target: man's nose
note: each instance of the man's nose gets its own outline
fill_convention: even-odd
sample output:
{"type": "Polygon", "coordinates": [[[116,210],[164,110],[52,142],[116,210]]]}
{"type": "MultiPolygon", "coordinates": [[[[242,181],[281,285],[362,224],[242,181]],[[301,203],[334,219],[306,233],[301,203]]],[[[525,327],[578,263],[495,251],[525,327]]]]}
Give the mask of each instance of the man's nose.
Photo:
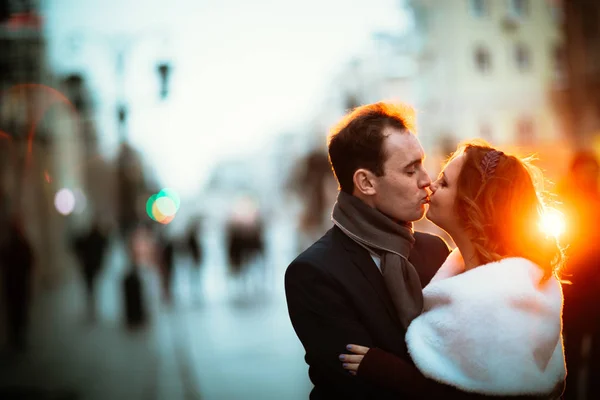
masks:
{"type": "Polygon", "coordinates": [[[432,182],[427,172],[424,172],[423,178],[422,179],[420,183],[421,183],[421,188],[426,188],[431,186],[432,182]]]}

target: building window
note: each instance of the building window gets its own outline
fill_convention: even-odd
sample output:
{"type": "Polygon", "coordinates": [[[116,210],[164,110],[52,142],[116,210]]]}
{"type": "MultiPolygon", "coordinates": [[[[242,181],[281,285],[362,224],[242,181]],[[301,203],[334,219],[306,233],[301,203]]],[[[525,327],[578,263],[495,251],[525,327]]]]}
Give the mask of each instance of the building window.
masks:
{"type": "Polygon", "coordinates": [[[492,67],[491,62],[491,56],[489,51],[486,47],[479,46],[475,51],[474,57],[477,69],[482,73],[486,73],[490,72],[492,67]]]}
{"type": "Polygon", "coordinates": [[[490,7],[489,0],[470,0],[469,2],[469,6],[471,14],[476,17],[480,18],[484,17],[489,16],[490,12],[490,7]]]}
{"type": "Polygon", "coordinates": [[[529,16],[530,8],[529,1],[527,0],[510,0],[510,10],[511,14],[517,17],[523,18],[529,16]]]}
{"type": "Polygon", "coordinates": [[[514,56],[518,69],[522,72],[526,72],[530,70],[532,62],[531,57],[531,53],[529,47],[521,43],[515,46],[515,52],[514,56]]]}
{"type": "Polygon", "coordinates": [[[524,145],[531,145],[535,144],[535,131],[534,122],[531,117],[523,117],[518,120],[517,125],[517,140],[519,144],[524,145]]]}

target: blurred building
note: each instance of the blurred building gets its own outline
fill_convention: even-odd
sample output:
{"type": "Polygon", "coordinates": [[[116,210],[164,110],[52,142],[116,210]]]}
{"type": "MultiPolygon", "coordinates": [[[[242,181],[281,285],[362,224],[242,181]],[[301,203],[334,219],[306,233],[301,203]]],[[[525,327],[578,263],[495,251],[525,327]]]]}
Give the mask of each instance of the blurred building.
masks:
{"type": "Polygon", "coordinates": [[[384,100],[404,102],[414,105],[418,103],[418,69],[415,36],[398,32],[386,32],[382,31],[373,34],[367,46],[363,49],[359,49],[359,53],[342,66],[337,73],[317,110],[312,122],[313,127],[317,132],[319,148],[323,145],[329,130],[346,112],[362,104],[366,104],[384,100]]]}
{"type": "MultiPolygon", "coordinates": [[[[62,115],[64,124],[71,125],[77,137],[70,138],[77,143],[79,149],[77,153],[79,160],[80,196],[83,203],[77,207],[74,217],[76,225],[86,225],[95,216],[100,216],[105,220],[115,223],[116,203],[114,196],[115,176],[114,166],[103,157],[99,148],[99,139],[96,127],[96,118],[92,94],[85,78],[80,74],[74,73],[63,78],[61,82],[62,91],[69,100],[76,111],[76,119],[69,115],[62,115]]],[[[64,174],[69,174],[68,169],[64,174]]]]}
{"type": "Polygon", "coordinates": [[[571,138],[555,109],[557,88],[564,88],[566,77],[563,55],[564,43],[561,26],[563,12],[559,1],[510,0],[506,1],[478,0],[405,0],[398,11],[412,14],[412,24],[403,31],[375,33],[370,47],[342,68],[316,119],[323,133],[348,110],[358,105],[383,100],[398,100],[414,105],[417,111],[419,137],[428,155],[427,166],[435,175],[442,159],[462,140],[479,137],[520,154],[538,153],[541,165],[551,176],[561,176],[570,154],[571,138]]]}
{"type": "Polygon", "coordinates": [[[504,1],[478,0],[450,0],[442,2],[427,0],[409,0],[408,4],[414,16],[414,34],[417,41],[419,117],[419,125],[425,147],[444,146],[442,154],[453,148],[455,143],[464,139],[480,137],[502,146],[514,146],[524,152],[539,149],[551,144],[553,148],[566,137],[554,112],[549,95],[550,91],[562,79],[557,58],[563,45],[560,27],[560,15],[555,4],[549,1],[515,0],[504,1]]]}
{"type": "Polygon", "coordinates": [[[291,170],[294,160],[300,157],[295,151],[295,146],[290,145],[295,137],[288,135],[283,135],[263,146],[259,152],[227,159],[217,163],[211,172],[204,193],[203,210],[195,210],[200,214],[208,212],[212,218],[222,221],[227,219],[231,210],[240,198],[252,199],[258,206],[262,215],[268,216],[276,210],[283,200],[286,178],[291,174],[291,170]]]}
{"type": "Polygon", "coordinates": [[[340,82],[345,82],[343,91],[345,96],[346,108],[352,108],[357,105],[384,100],[391,101],[400,101],[412,104],[418,103],[417,81],[418,66],[417,62],[416,43],[414,35],[403,34],[396,32],[377,32],[371,37],[370,46],[363,50],[360,55],[347,64],[338,78],[340,82]]]}
{"type": "Polygon", "coordinates": [[[562,1],[554,0],[557,9],[562,5],[561,21],[564,34],[564,46],[556,49],[556,58],[560,60],[562,66],[561,70],[562,84],[554,88],[552,93],[555,106],[563,118],[564,128],[572,139],[576,147],[588,147],[597,146],[596,151],[600,153],[600,144],[597,140],[600,136],[600,45],[600,4],[594,0],[574,0],[562,1]]]}
{"type": "Polygon", "coordinates": [[[16,216],[22,219],[29,239],[35,251],[37,276],[43,283],[52,283],[60,277],[65,267],[65,239],[62,233],[64,218],[55,207],[55,196],[61,188],[75,188],[80,186],[81,177],[79,170],[81,153],[77,134],[79,130],[77,112],[61,92],[59,83],[48,67],[46,42],[43,31],[43,20],[35,1],[10,1],[2,0],[0,6],[0,127],[2,134],[0,145],[0,172],[1,196],[0,211],[5,217],[16,216]]]}

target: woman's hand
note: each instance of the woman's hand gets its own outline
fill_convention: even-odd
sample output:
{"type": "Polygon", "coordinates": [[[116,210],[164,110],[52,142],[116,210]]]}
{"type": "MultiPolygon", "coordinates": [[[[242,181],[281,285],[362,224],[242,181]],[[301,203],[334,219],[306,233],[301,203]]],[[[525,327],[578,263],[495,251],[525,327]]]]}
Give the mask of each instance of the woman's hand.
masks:
{"type": "Polygon", "coordinates": [[[366,354],[370,348],[362,346],[352,344],[345,346],[352,354],[342,354],[338,357],[342,363],[343,368],[349,371],[350,374],[355,375],[361,362],[366,354]]]}

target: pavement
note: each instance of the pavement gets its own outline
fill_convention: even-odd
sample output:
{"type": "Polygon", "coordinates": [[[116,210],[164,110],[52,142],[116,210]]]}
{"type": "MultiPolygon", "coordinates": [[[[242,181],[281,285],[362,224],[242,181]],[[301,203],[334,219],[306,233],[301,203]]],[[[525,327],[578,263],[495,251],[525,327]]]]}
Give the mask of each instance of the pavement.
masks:
{"type": "Polygon", "coordinates": [[[247,282],[233,282],[226,273],[221,232],[216,230],[206,235],[206,259],[199,276],[185,257],[177,259],[175,278],[175,299],[171,307],[161,303],[157,272],[148,268],[143,273],[144,291],[151,317],[146,329],[130,332],[123,325],[121,281],[124,274],[122,252],[114,250],[98,282],[98,316],[93,324],[86,318],[83,285],[74,267],[60,287],[38,293],[33,301],[28,350],[18,355],[4,353],[0,359],[0,399],[121,399],[125,400],[184,399],[307,399],[312,386],[308,379],[303,350],[289,322],[283,291],[283,273],[294,252],[292,242],[283,240],[286,232],[270,232],[268,253],[264,264],[256,263],[254,274],[247,282]],[[261,265],[267,265],[266,274],[261,265]]]}

